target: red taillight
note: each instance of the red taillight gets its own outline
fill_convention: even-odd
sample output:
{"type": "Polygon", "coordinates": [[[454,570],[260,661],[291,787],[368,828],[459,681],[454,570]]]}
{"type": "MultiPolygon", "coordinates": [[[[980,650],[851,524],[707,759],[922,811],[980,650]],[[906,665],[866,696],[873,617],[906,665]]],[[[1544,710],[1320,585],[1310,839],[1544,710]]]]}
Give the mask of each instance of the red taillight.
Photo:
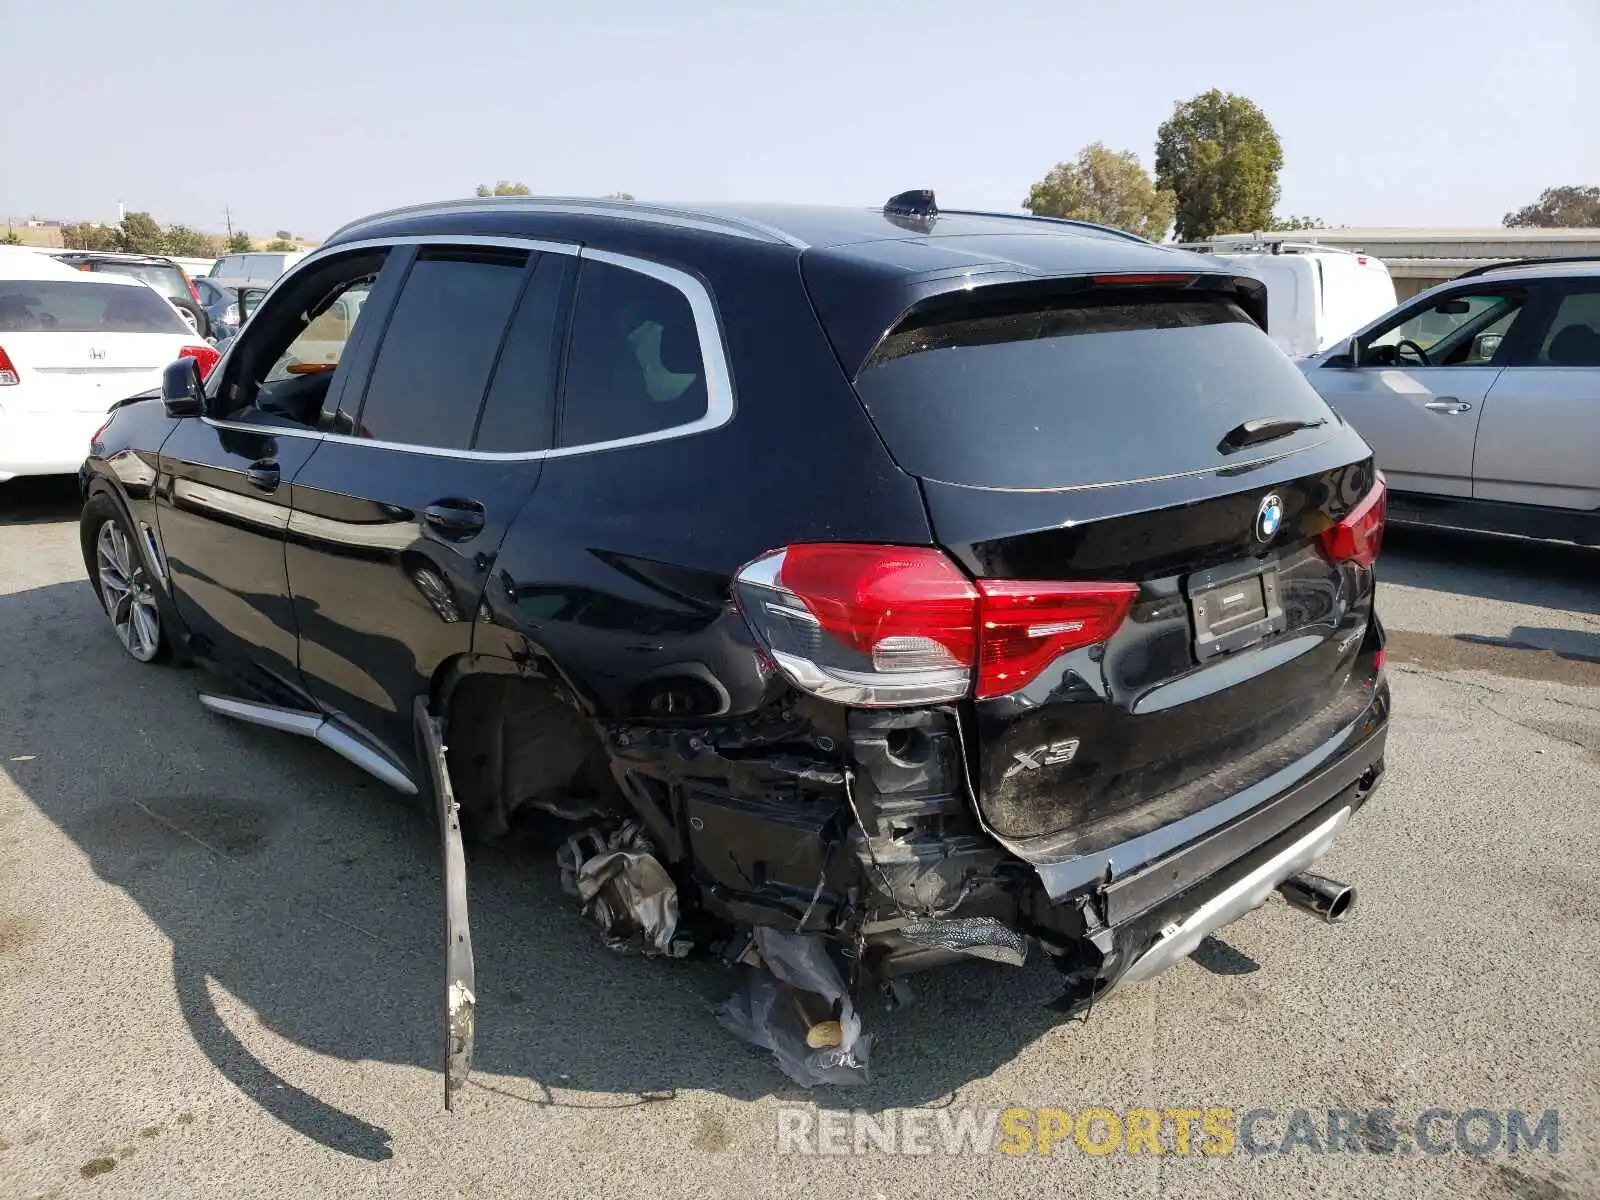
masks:
{"type": "Polygon", "coordinates": [[[1380,551],[1386,516],[1386,483],[1380,473],[1373,487],[1342,521],[1322,531],[1320,538],[1324,556],[1335,562],[1350,561],[1368,568],[1372,567],[1380,551]]]}
{"type": "Polygon", "coordinates": [[[938,549],[852,544],[796,544],[764,556],[738,572],[735,591],[742,614],[773,661],[797,687],[833,700],[863,706],[897,706],[954,700],[975,692],[980,697],[1004,695],[1024,687],[1067,651],[1105,640],[1123,620],[1138,590],[1132,583],[1091,584],[981,580],[975,585],[938,549]]]}
{"type": "Polygon", "coordinates": [[[1376,669],[1381,671],[1386,667],[1386,650],[1381,648],[1376,652],[1374,661],[1376,669]]]}
{"type": "Polygon", "coordinates": [[[0,386],[8,386],[17,385],[20,381],[18,372],[4,349],[0,346],[0,386]]]}
{"type": "Polygon", "coordinates": [[[1065,652],[1104,641],[1121,625],[1138,592],[1137,583],[1061,583],[1000,580],[979,580],[981,626],[977,696],[986,697],[1008,694],[1028,684],[1065,652]]]}
{"type": "Polygon", "coordinates": [[[185,276],[185,282],[192,300],[197,303],[201,303],[201,297],[196,284],[193,280],[185,276]]]}
{"type": "Polygon", "coordinates": [[[189,345],[181,348],[179,352],[180,358],[193,358],[197,362],[202,380],[206,379],[211,371],[220,360],[221,354],[215,348],[208,345],[189,345]]]}

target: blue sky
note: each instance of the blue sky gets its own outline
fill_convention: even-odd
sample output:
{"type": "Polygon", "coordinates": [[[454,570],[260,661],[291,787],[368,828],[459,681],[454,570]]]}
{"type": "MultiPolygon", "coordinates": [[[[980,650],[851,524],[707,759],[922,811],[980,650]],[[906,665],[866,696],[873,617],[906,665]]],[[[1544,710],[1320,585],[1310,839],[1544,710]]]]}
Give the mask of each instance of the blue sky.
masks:
{"type": "Polygon", "coordinates": [[[236,229],[320,235],[352,217],[394,205],[470,193],[475,183],[509,177],[545,194],[598,195],[624,189],[643,199],[762,199],[868,204],[908,187],[933,186],[944,204],[1015,210],[1035,178],[1091,141],[1134,150],[1150,169],[1156,128],[1177,101],[1214,86],[1250,96],[1277,126],[1286,154],[1280,209],[1350,225],[1491,225],[1551,184],[1600,184],[1600,4],[1593,0],[1353,0],[1305,7],[1252,0],[854,3],[679,3],[451,0],[284,0],[267,8],[216,3],[58,0],[17,9],[0,41],[0,213],[114,220],[117,203],[217,232],[230,205],[236,229]]]}

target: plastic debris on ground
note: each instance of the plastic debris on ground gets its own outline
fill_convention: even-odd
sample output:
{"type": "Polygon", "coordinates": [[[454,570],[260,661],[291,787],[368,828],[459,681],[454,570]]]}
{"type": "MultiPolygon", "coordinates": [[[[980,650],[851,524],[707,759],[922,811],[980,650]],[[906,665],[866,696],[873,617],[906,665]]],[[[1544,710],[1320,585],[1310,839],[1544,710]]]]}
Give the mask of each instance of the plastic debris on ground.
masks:
{"type": "Polygon", "coordinates": [[[871,1038],[862,1033],[860,1018],[850,999],[845,983],[820,937],[757,926],[752,935],[763,966],[750,971],[742,987],[715,1011],[720,1024],[740,1039],[772,1052],[786,1075],[801,1086],[866,1084],[871,1038]]]}
{"type": "Polygon", "coordinates": [[[604,931],[606,946],[615,950],[682,958],[692,950],[692,940],[678,935],[679,911],[677,889],[670,875],[654,856],[654,849],[637,822],[628,822],[608,833],[594,828],[573,836],[556,851],[563,889],[579,898],[585,911],[604,931]]]}

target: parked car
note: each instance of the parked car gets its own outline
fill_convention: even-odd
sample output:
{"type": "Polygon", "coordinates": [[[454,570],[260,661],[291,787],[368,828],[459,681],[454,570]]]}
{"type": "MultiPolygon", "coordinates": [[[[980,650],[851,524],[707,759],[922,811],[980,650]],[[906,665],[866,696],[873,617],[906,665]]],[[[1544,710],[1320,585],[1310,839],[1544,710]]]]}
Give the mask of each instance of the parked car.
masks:
{"type": "Polygon", "coordinates": [[[200,277],[193,281],[209,320],[212,338],[219,342],[234,335],[265,294],[271,284],[235,286],[207,277],[200,277]]]}
{"type": "Polygon", "coordinates": [[[1529,261],[1487,266],[1426,291],[1358,331],[1344,346],[1323,352],[1302,364],[1308,378],[1324,398],[1358,428],[1372,446],[1393,490],[1390,517],[1397,522],[1600,545],[1600,260],[1529,261]]]}
{"type": "Polygon", "coordinates": [[[176,356],[190,356],[205,370],[215,361],[216,352],[201,342],[170,303],[141,281],[108,273],[83,273],[31,251],[0,247],[0,483],[18,476],[76,472],[82,466],[93,432],[105,422],[108,410],[125,397],[158,385],[163,368],[176,356]]]}
{"type": "Polygon", "coordinates": [[[1214,254],[1218,260],[1252,272],[1267,284],[1269,301],[1268,335],[1293,358],[1305,357],[1335,345],[1395,306],[1396,292],[1386,264],[1371,255],[1254,234],[1254,239],[1219,237],[1208,242],[1186,244],[1186,248],[1214,254]]]}
{"type": "Polygon", "coordinates": [[[69,251],[54,255],[58,260],[81,271],[113,274],[138,279],[150,285],[168,299],[190,322],[196,333],[203,337],[210,336],[209,318],[201,304],[196,286],[178,264],[163,256],[82,251],[69,251]]]}
{"type": "Polygon", "coordinates": [[[251,252],[226,255],[216,260],[208,273],[209,277],[220,281],[269,285],[288,269],[304,259],[311,251],[301,250],[290,252],[251,252]]]}
{"type": "Polygon", "coordinates": [[[757,948],[802,938],[814,966],[827,945],[851,955],[862,984],[973,956],[1014,963],[1041,951],[1061,969],[1068,1008],[1160,971],[1279,887],[1335,918],[1354,893],[1300,877],[1367,800],[1383,771],[1389,700],[1372,576],[1384,521],[1384,487],[1367,448],[1265,334],[1266,288],[1227,264],[1082,223],[937,210],[930,193],[910,193],[878,210],[520,199],[449,202],[377,215],[347,226],[280,280],[204,385],[185,363],[168,368],[160,396],[119,406],[85,462],[82,544],[91,579],[124,647],[137,659],[198,658],[229,681],[201,701],[214,712],[315,738],[401,792],[431,796],[441,821],[450,904],[452,1078],[471,1054],[471,980],[457,818],[485,838],[538,809],[585,827],[562,852],[581,896],[623,872],[638,903],[590,904],[609,936],[665,953],[754,929],[757,948]],[[343,299],[354,320],[331,335],[317,323],[343,299]]]}

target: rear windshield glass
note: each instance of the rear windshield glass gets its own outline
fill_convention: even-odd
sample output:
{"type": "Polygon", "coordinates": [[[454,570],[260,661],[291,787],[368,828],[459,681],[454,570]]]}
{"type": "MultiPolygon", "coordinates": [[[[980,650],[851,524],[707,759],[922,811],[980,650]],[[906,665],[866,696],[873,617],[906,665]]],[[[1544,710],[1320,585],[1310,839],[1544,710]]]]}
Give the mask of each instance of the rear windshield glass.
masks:
{"type": "Polygon", "coordinates": [[[96,264],[95,270],[137,279],[149,284],[162,294],[171,297],[190,298],[184,277],[178,267],[153,264],[107,262],[96,264]]]}
{"type": "Polygon", "coordinates": [[[897,462],[914,475],[963,485],[1007,489],[1072,487],[1137,480],[1211,468],[1302,447],[1328,434],[1326,429],[1307,431],[1225,456],[1218,448],[1224,436],[1243,422],[1264,418],[1333,422],[1329,410],[1286,355],[1235,305],[1223,299],[1185,297],[996,312],[964,310],[943,321],[897,330],[888,337],[858,375],[857,390],[897,462]]]}
{"type": "Polygon", "coordinates": [[[160,296],[146,287],[94,282],[62,281],[0,280],[0,332],[93,332],[190,333],[184,321],[160,296]]]}

